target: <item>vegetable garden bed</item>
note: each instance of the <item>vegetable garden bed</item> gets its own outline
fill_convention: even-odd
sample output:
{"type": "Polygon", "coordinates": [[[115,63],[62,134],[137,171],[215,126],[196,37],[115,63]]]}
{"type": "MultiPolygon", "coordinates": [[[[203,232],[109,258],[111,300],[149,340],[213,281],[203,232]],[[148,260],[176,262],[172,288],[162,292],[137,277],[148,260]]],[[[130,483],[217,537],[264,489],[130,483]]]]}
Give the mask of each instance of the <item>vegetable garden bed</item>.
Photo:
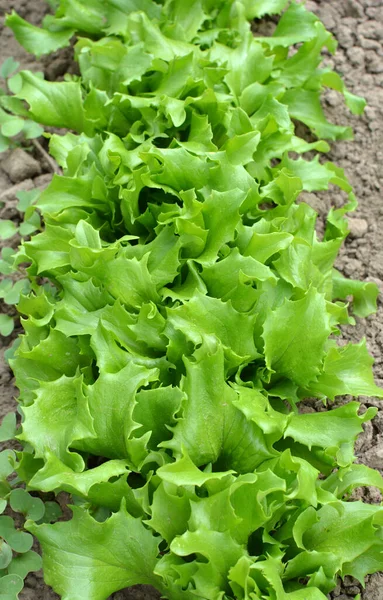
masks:
{"type": "MultiPolygon", "coordinates": [[[[173,15],[175,26],[163,25],[171,43],[153,28],[161,7],[150,2],[141,4],[150,14],[128,17],[134,45],[127,54],[118,38],[97,42],[105,23],[101,12],[81,21],[81,29],[95,40],[82,39],[78,48],[87,97],[83,108],[76,76],[63,84],[47,84],[27,73],[9,82],[11,89],[31,106],[33,118],[49,126],[76,128],[82,136],[52,137],[51,150],[66,175],[55,179],[38,201],[47,225],[46,232],[28,242],[19,262],[32,261],[30,274],[36,295],[20,301],[20,312],[30,316],[27,333],[13,362],[26,414],[23,438],[37,454],[25,454],[18,473],[32,489],[48,494],[62,490],[75,495],[78,507],[72,522],[53,525],[28,525],[45,547],[46,579],[67,600],[107,598],[109,593],[135,583],[151,583],[171,598],[191,597],[218,598],[221,590],[231,597],[245,598],[245,589],[279,598],[321,598],[333,589],[337,572],[361,578],[378,567],[375,532],[381,510],[356,503],[359,498],[374,505],[381,500],[378,488],[355,491],[351,502],[341,503],[336,496],[369,483],[381,487],[377,474],[351,465],[353,451],[349,444],[365,422],[366,433],[356,447],[360,462],[381,468],[382,418],[370,422],[379,393],[369,373],[370,361],[360,337],[364,330],[377,363],[377,381],[381,382],[381,324],[372,316],[368,326],[358,318],[371,314],[383,267],[379,234],[380,203],[379,142],[382,136],[379,1],[309,4],[339,36],[342,52],[333,60],[352,91],[366,95],[370,105],[364,116],[352,118],[357,142],[336,142],[332,151],[336,162],[345,167],[362,203],[336,268],[347,276],[371,282],[347,284],[340,274],[332,277],[331,266],[347,230],[343,207],[353,208],[354,197],[341,171],[327,163],[308,163],[282,152],[329,151],[323,142],[308,141],[306,132],[294,136],[290,117],[303,122],[321,138],[348,139],[350,120],[336,91],[325,96],[326,113],[335,127],[320,112],[316,91],[322,82],[343,91],[342,80],[328,73],[313,76],[319,47],[334,44],[321,25],[294,2],[273,37],[241,45],[246,36],[243,17],[221,13],[219,34],[204,26],[198,42],[206,52],[211,45],[210,65],[185,46],[185,38],[202,25],[198,3],[173,15]],[[353,339],[353,346],[327,346],[339,322],[342,326],[342,340],[353,339]],[[357,417],[357,406],[338,399],[343,394],[360,395],[367,412],[357,417]],[[339,302],[352,294],[357,328],[339,302]],[[328,208],[333,207],[322,244],[313,237],[316,216],[310,205],[320,214],[316,228],[321,241],[328,208]],[[315,483],[319,471],[327,476],[336,465],[342,469],[323,483],[315,483]],[[305,43],[288,61],[282,47],[305,43]],[[307,395],[300,415],[285,412],[307,395]],[[326,413],[321,398],[338,398],[326,413]],[[56,284],[39,291],[40,276],[56,284]],[[124,496],[130,516],[118,508],[124,496]],[[105,555],[117,552],[122,566],[105,555]],[[99,109],[114,92],[114,101],[99,109]],[[125,421],[126,395],[131,399],[125,421]],[[355,525],[347,542],[350,521],[355,525]]],[[[10,229],[25,209],[24,237],[40,226],[33,208],[34,194],[20,194],[47,183],[44,173],[54,168],[40,145],[35,143],[35,162],[18,151],[2,161],[10,229]],[[17,206],[8,187],[8,176],[20,186],[17,206]],[[16,168],[23,161],[29,173],[16,168]]],[[[77,26],[74,12],[59,33],[40,42],[53,48],[77,26]]],[[[369,580],[364,599],[379,599],[379,574],[369,580]]],[[[39,598],[39,580],[32,577],[20,597],[39,598]]],[[[354,597],[361,586],[347,576],[341,593],[354,597]]],[[[30,45],[22,22],[15,15],[10,21],[20,39],[30,45]]],[[[58,55],[55,69],[44,60],[53,80],[65,71],[58,55]]],[[[348,106],[358,114],[363,102],[346,92],[348,106]]],[[[4,406],[10,403],[8,371],[4,368],[4,406]]],[[[110,14],[112,26],[117,34],[125,21],[110,14]]],[[[6,290],[10,301],[21,289],[6,290]]]]}

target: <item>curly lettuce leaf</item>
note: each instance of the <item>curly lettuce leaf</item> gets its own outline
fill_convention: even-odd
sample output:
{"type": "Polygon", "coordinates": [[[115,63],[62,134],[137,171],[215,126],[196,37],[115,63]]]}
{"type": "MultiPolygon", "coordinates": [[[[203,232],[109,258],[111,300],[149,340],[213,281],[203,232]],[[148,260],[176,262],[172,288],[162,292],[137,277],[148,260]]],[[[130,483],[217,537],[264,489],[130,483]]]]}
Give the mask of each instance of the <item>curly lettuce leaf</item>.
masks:
{"type": "Polygon", "coordinates": [[[67,522],[37,525],[30,522],[28,528],[40,541],[43,551],[43,566],[47,583],[55,588],[64,600],[75,600],[79,598],[99,600],[103,600],[118,590],[140,583],[158,585],[158,578],[153,574],[158,552],[158,541],[151,532],[147,530],[140,520],[133,517],[123,508],[104,522],[98,522],[90,516],[86,510],[73,506],[73,518],[67,522]]]}

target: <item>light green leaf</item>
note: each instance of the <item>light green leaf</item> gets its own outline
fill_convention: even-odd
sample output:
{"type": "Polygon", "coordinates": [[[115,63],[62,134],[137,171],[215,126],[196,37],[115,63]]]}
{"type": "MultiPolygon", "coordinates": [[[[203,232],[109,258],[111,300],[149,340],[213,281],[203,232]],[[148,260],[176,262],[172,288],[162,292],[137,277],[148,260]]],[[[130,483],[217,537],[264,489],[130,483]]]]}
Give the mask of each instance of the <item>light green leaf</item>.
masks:
{"type": "Polygon", "coordinates": [[[204,265],[209,265],[214,263],[223,244],[232,240],[234,236],[235,229],[240,219],[239,209],[245,199],[245,194],[239,190],[233,190],[229,192],[212,192],[203,204],[201,212],[203,216],[204,223],[204,227],[208,232],[206,243],[204,250],[195,261],[204,265]]]}
{"type": "Polygon", "coordinates": [[[353,295],[353,312],[358,316],[364,318],[376,312],[377,308],[377,299],[379,294],[379,290],[376,284],[371,282],[353,280],[345,278],[338,272],[334,269],[333,278],[333,298],[345,300],[349,295],[353,295]]]}
{"type": "Polygon", "coordinates": [[[3,417],[0,427],[0,442],[8,441],[14,438],[16,434],[17,429],[16,418],[16,413],[9,413],[3,417]]]}
{"type": "Polygon", "coordinates": [[[252,131],[251,132],[232,137],[223,147],[227,154],[230,162],[236,165],[247,165],[253,158],[253,156],[259,144],[260,138],[260,133],[252,131]]]}
{"type": "Polygon", "coordinates": [[[41,220],[38,212],[33,210],[33,208],[29,208],[26,213],[24,222],[20,224],[19,231],[20,235],[24,237],[25,236],[29,236],[37,230],[41,228],[41,220]],[[31,209],[33,211],[31,215],[30,213],[31,209]]]}
{"type": "Polygon", "coordinates": [[[19,68],[20,64],[11,57],[8,57],[2,64],[0,70],[0,77],[7,79],[19,68]]]}
{"type": "Polygon", "coordinates": [[[344,82],[338,73],[333,72],[325,70],[322,76],[322,82],[323,84],[344,94],[346,104],[353,114],[359,115],[363,113],[366,106],[366,102],[364,98],[355,95],[349,92],[346,87],[344,82]]]}
{"type": "Polygon", "coordinates": [[[62,511],[58,503],[53,501],[48,501],[44,503],[45,508],[45,512],[43,518],[38,523],[47,523],[56,522],[62,515],[62,511]]]}
{"type": "Polygon", "coordinates": [[[19,592],[23,589],[24,585],[23,579],[18,575],[6,575],[0,578],[0,600],[18,600],[18,596],[19,592]]]}
{"type": "Polygon", "coordinates": [[[23,579],[31,572],[39,571],[42,567],[42,559],[40,555],[33,551],[29,551],[14,557],[11,563],[8,568],[8,573],[11,575],[17,575],[23,579]]]}
{"type": "Polygon", "coordinates": [[[40,56],[54,52],[58,49],[69,45],[69,41],[73,34],[73,30],[67,29],[59,31],[52,31],[34,26],[23,19],[13,10],[12,14],[7,16],[5,22],[7,26],[11,28],[17,40],[28,52],[33,54],[39,58],[40,56]]]}
{"type": "Polygon", "coordinates": [[[325,343],[331,331],[329,314],[327,312],[324,297],[312,287],[302,299],[293,301],[286,300],[284,304],[268,314],[264,323],[263,336],[265,347],[266,364],[269,370],[284,375],[301,386],[305,386],[319,374],[322,361],[324,357],[325,343]]]}
{"type": "Polygon", "coordinates": [[[43,517],[45,510],[43,501],[41,499],[31,496],[28,492],[20,488],[12,490],[9,501],[11,507],[14,511],[22,513],[26,519],[31,519],[35,521],[39,521],[43,517]]]}
{"type": "Polygon", "coordinates": [[[1,218],[0,223],[0,239],[4,240],[7,239],[11,238],[13,236],[17,233],[18,229],[16,225],[13,221],[9,220],[2,220],[1,218]]]}
{"type": "Polygon", "coordinates": [[[322,109],[320,101],[320,92],[302,89],[287,91],[283,97],[282,101],[288,106],[291,117],[301,121],[311,129],[319,139],[322,138],[333,140],[347,140],[353,137],[352,129],[349,127],[333,125],[326,118],[322,109]]]}
{"type": "Polygon", "coordinates": [[[318,33],[317,25],[319,22],[318,18],[311,12],[306,10],[303,4],[293,1],[290,5],[281,18],[272,36],[255,38],[271,48],[280,46],[287,47],[300,43],[309,41],[315,38],[318,33]]]}
{"type": "Polygon", "coordinates": [[[33,121],[26,119],[24,122],[23,133],[26,139],[28,140],[37,138],[43,135],[45,129],[38,124],[33,121]]]}
{"type": "Polygon", "coordinates": [[[17,208],[20,212],[24,212],[35,202],[39,195],[40,191],[35,189],[27,191],[22,190],[16,193],[16,196],[18,200],[17,208]]]}
{"type": "Polygon", "coordinates": [[[194,354],[191,360],[184,358],[186,375],[181,382],[181,388],[187,397],[183,403],[180,418],[173,430],[173,439],[161,444],[167,448],[171,448],[178,456],[186,451],[195,464],[199,466],[212,462],[217,464],[219,469],[232,467],[241,472],[251,471],[265,459],[271,457],[275,454],[269,446],[261,431],[255,424],[248,423],[241,412],[234,407],[235,391],[225,383],[224,372],[224,356],[221,346],[206,340],[194,354]]]}
{"type": "Polygon", "coordinates": [[[11,141],[0,133],[0,153],[6,151],[10,146],[11,141]]]}
{"type": "Polygon", "coordinates": [[[195,294],[193,298],[181,307],[168,309],[168,325],[175,329],[183,332],[186,337],[196,345],[200,345],[205,336],[214,336],[220,341],[225,350],[225,356],[228,368],[236,366],[246,360],[255,359],[258,355],[254,342],[252,332],[255,320],[255,315],[239,313],[231,306],[229,301],[224,303],[220,300],[199,294],[195,294]]]}
{"type": "MultiPolygon", "coordinates": [[[[145,303],[158,301],[158,294],[152,278],[151,278],[148,266],[149,255],[147,253],[140,261],[135,258],[129,259],[125,256],[123,251],[116,257],[109,253],[110,260],[101,262],[92,267],[87,269],[90,274],[94,274],[97,278],[102,281],[105,288],[114,298],[118,298],[129,306],[136,309],[145,303]]],[[[82,257],[86,257],[85,252],[81,252],[77,255],[82,261],[82,257]]],[[[80,267],[80,263],[72,259],[72,265],[80,267]]]]}
{"type": "Polygon", "coordinates": [[[52,24],[57,25],[61,28],[71,28],[90,34],[100,34],[105,24],[105,16],[103,20],[102,4],[101,4],[100,0],[91,0],[88,5],[84,5],[78,0],[67,0],[61,8],[59,7],[55,18],[52,24]]]}
{"type": "Polygon", "coordinates": [[[8,567],[12,560],[13,556],[12,550],[8,544],[1,539],[0,540],[0,569],[5,569],[8,567]]]}
{"type": "MultiPolygon", "coordinates": [[[[84,471],[80,473],[74,471],[68,467],[51,452],[47,452],[45,465],[32,478],[29,482],[29,488],[36,489],[45,492],[55,491],[56,493],[62,491],[86,498],[88,495],[93,485],[99,484],[106,482],[127,472],[128,464],[126,460],[116,460],[108,461],[101,465],[84,471]]],[[[43,518],[43,514],[38,518],[33,518],[34,521],[39,521],[43,518]]]]}
{"type": "Polygon", "coordinates": [[[5,337],[10,335],[14,329],[14,319],[11,317],[5,314],[0,314],[0,334],[5,337]]]}
{"type": "Polygon", "coordinates": [[[95,383],[87,388],[86,393],[90,413],[92,417],[94,434],[80,441],[80,446],[97,455],[113,458],[129,458],[128,441],[134,430],[141,426],[133,420],[133,412],[137,403],[134,396],[140,387],[144,387],[151,381],[155,381],[158,377],[158,371],[130,361],[126,356],[127,365],[116,373],[103,372],[95,383]],[[106,403],[109,408],[105,414],[106,403]]]}
{"type": "Polygon", "coordinates": [[[357,435],[363,431],[362,424],[372,419],[376,413],[376,409],[372,408],[367,410],[363,415],[358,416],[359,405],[356,401],[351,403],[329,411],[317,413],[299,414],[293,414],[284,433],[285,437],[291,437],[295,440],[305,445],[311,449],[314,445],[325,449],[338,447],[342,444],[356,439],[357,435]]]}
{"type": "Polygon", "coordinates": [[[3,136],[8,137],[13,137],[19,134],[23,129],[25,121],[21,118],[9,116],[6,122],[2,124],[1,128],[1,132],[3,136]]]}
{"type": "Polygon", "coordinates": [[[150,430],[151,434],[148,446],[154,450],[162,442],[171,437],[170,427],[176,423],[175,414],[179,411],[182,402],[185,398],[184,393],[177,387],[168,386],[149,390],[140,390],[136,396],[136,404],[133,413],[133,418],[135,422],[142,425],[134,431],[137,438],[150,430]]]}
{"type": "Polygon", "coordinates": [[[305,512],[298,518],[294,527],[294,537],[302,539],[306,552],[301,558],[300,554],[294,562],[301,561],[310,553],[331,553],[338,560],[333,562],[333,573],[336,573],[338,566],[335,562],[339,561],[343,573],[362,579],[369,571],[372,561],[375,569],[379,564],[383,567],[382,554],[382,542],[376,534],[376,526],[381,527],[382,509],[378,506],[373,506],[357,502],[347,503],[338,502],[323,506],[313,518],[309,526],[304,524],[305,512]]]}
{"type": "Polygon", "coordinates": [[[24,553],[30,550],[33,543],[33,539],[31,535],[22,531],[16,530],[14,522],[12,518],[8,516],[0,516],[0,535],[9,545],[15,552],[20,553],[24,553]]]}
{"type": "Polygon", "coordinates": [[[20,299],[20,295],[28,293],[30,290],[30,282],[26,279],[22,279],[17,281],[13,286],[1,293],[3,296],[5,304],[11,305],[18,304],[20,299]]]}
{"type": "Polygon", "coordinates": [[[368,486],[373,486],[383,491],[383,479],[379,472],[362,464],[353,464],[346,468],[339,469],[333,473],[322,482],[322,488],[335,494],[341,498],[345,493],[350,491],[357,487],[368,486]]]}
{"type": "MultiPolygon", "coordinates": [[[[80,357],[80,349],[77,340],[65,336],[56,329],[49,329],[45,338],[31,348],[27,340],[23,340],[18,349],[18,363],[13,366],[18,382],[25,384],[32,389],[37,386],[33,382],[40,381],[48,382],[58,380],[63,373],[69,378],[73,376],[80,364],[85,365],[80,357]]],[[[19,307],[21,312],[28,312],[34,320],[35,326],[40,327],[49,323],[53,313],[51,303],[42,295],[38,297],[22,297],[19,307]]],[[[88,360],[84,359],[87,365],[88,360]]]]}
{"type": "Polygon", "coordinates": [[[200,586],[206,589],[206,585],[218,591],[225,587],[229,570],[233,564],[237,562],[241,556],[246,555],[245,549],[233,539],[228,532],[222,532],[214,531],[204,527],[201,527],[194,531],[188,531],[174,539],[170,546],[172,552],[179,556],[186,556],[195,554],[204,556],[208,564],[200,564],[195,560],[197,571],[195,576],[197,583],[200,578],[200,586]]]}
{"type": "Polygon", "coordinates": [[[231,474],[235,471],[217,472],[201,471],[194,463],[187,454],[185,450],[183,450],[183,456],[174,462],[164,466],[160,467],[157,471],[158,476],[164,481],[179,486],[188,486],[192,485],[201,486],[207,482],[225,479],[231,479],[231,474]]]}
{"type": "Polygon", "coordinates": [[[90,413],[87,399],[84,395],[82,387],[82,376],[67,377],[63,375],[60,379],[50,382],[41,382],[39,388],[36,392],[36,399],[32,405],[23,408],[24,418],[22,433],[18,438],[33,444],[37,458],[44,458],[46,452],[51,451],[66,464],[76,470],[81,471],[84,467],[84,461],[80,455],[69,450],[74,441],[83,439],[94,434],[92,417],[90,413]]]}
{"type": "Polygon", "coordinates": [[[39,76],[28,71],[21,71],[18,75],[14,77],[10,83],[10,86],[18,98],[26,101],[30,105],[29,115],[40,124],[51,126],[69,128],[81,132],[86,128],[83,104],[81,93],[81,87],[79,82],[50,82],[46,81],[39,76]]]}
{"type": "Polygon", "coordinates": [[[151,519],[147,522],[150,527],[160,534],[169,544],[173,540],[175,536],[185,532],[190,515],[190,495],[183,489],[162,481],[154,493],[151,508],[151,519]]]}
{"type": "Polygon", "coordinates": [[[28,528],[38,539],[43,549],[43,565],[46,582],[65,600],[73,600],[81,598],[85,600],[104,600],[118,590],[138,584],[156,585],[160,582],[153,573],[157,559],[158,541],[144,526],[141,521],[130,516],[124,508],[102,523],[95,521],[86,510],[73,506],[73,518],[68,522],[51,525],[45,524],[38,526],[29,521],[28,528]]]}
{"type": "Polygon", "coordinates": [[[230,69],[225,79],[235,97],[240,97],[243,92],[253,84],[257,82],[263,83],[270,75],[274,61],[274,57],[266,55],[261,45],[255,41],[253,36],[249,33],[247,33],[237,48],[233,50],[220,46],[212,49],[212,57],[222,61],[225,57],[230,69]],[[242,67],[246,63],[246,70],[242,67]]]}
{"type": "Polygon", "coordinates": [[[282,231],[281,232],[277,231],[269,233],[263,233],[256,231],[253,232],[249,240],[248,244],[244,249],[244,255],[253,257],[253,258],[262,263],[266,262],[271,257],[288,247],[292,242],[294,238],[290,233],[282,231]]]}
{"type": "Polygon", "coordinates": [[[372,370],[371,368],[374,362],[367,349],[365,339],[358,344],[349,344],[341,348],[334,347],[329,349],[324,361],[323,371],[319,376],[317,380],[311,384],[309,393],[323,398],[327,397],[331,400],[340,395],[369,396],[383,397],[383,390],[375,385],[372,370]]]}
{"type": "Polygon", "coordinates": [[[15,468],[16,458],[14,452],[11,450],[7,449],[0,452],[0,480],[4,480],[10,475],[14,472],[15,468]]]}
{"type": "Polygon", "coordinates": [[[276,284],[277,280],[276,277],[270,268],[259,261],[249,256],[244,257],[237,248],[233,248],[229,255],[212,265],[203,267],[202,276],[211,297],[221,298],[223,302],[230,300],[233,308],[239,312],[249,312],[258,298],[257,290],[250,283],[258,284],[261,281],[270,281],[276,284]]]}
{"type": "Polygon", "coordinates": [[[173,439],[164,444],[181,454],[181,448],[184,448],[197,467],[217,460],[223,449],[225,422],[232,412],[231,399],[235,394],[225,382],[223,365],[224,359],[222,347],[218,344],[205,341],[201,348],[194,353],[192,360],[184,358],[186,374],[180,385],[186,396],[181,417],[174,429],[173,439]]]}
{"type": "Polygon", "coordinates": [[[14,258],[17,252],[14,248],[3,247],[1,251],[0,269],[0,273],[4,275],[8,275],[14,271],[13,262],[14,264],[14,258]]]}
{"type": "Polygon", "coordinates": [[[251,19],[260,18],[267,14],[268,15],[279,13],[287,5],[287,0],[254,0],[256,1],[245,0],[244,2],[246,9],[246,16],[249,20],[251,19]]]}
{"type": "Polygon", "coordinates": [[[177,39],[185,39],[188,41],[192,41],[201,27],[206,17],[206,14],[203,9],[203,4],[201,0],[193,0],[187,5],[180,2],[173,2],[168,13],[169,21],[173,21],[169,28],[171,33],[172,26],[177,30],[177,39]]]}

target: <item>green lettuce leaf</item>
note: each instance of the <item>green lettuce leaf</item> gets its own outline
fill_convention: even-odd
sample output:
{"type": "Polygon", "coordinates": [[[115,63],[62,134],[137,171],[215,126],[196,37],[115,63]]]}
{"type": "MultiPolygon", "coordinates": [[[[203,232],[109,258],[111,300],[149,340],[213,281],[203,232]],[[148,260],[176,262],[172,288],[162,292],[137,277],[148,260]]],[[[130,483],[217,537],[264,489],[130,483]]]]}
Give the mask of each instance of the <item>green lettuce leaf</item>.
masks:
{"type": "Polygon", "coordinates": [[[54,31],[50,31],[47,29],[37,27],[32,25],[20,17],[14,10],[12,14],[7,16],[5,22],[7,26],[11,28],[18,42],[29,52],[38,57],[51,53],[58,49],[69,45],[70,39],[73,35],[74,29],[65,29],[54,31]]]}
{"type": "Polygon", "coordinates": [[[123,508],[104,522],[97,522],[84,509],[73,507],[73,517],[70,521],[63,523],[37,525],[30,522],[28,528],[40,541],[43,551],[43,566],[47,583],[65,600],[74,600],[80,596],[85,599],[103,600],[118,590],[140,583],[157,584],[159,579],[153,574],[158,552],[158,540],[145,527],[140,520],[132,517],[123,508]]]}
{"type": "Polygon", "coordinates": [[[265,344],[265,351],[266,365],[271,372],[277,372],[301,386],[305,386],[317,377],[324,356],[325,344],[330,332],[329,319],[324,299],[313,287],[306,294],[301,300],[292,301],[288,300],[280,307],[269,314],[264,324],[263,337],[265,344]]]}

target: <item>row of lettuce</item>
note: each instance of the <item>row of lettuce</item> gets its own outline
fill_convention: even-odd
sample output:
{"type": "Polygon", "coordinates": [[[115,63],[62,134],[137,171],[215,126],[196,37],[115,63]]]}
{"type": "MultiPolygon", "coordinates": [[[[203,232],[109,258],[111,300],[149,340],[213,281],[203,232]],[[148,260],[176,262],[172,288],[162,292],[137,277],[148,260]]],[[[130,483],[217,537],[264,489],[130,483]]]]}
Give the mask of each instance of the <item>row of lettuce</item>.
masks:
{"type": "MultiPolygon", "coordinates": [[[[22,295],[18,305],[24,331],[11,352],[23,423],[18,436],[25,449],[15,457],[18,479],[34,492],[72,494],[73,519],[53,524],[30,515],[26,526],[42,544],[45,579],[64,600],[106,600],[112,593],[138,583],[151,584],[168,599],[324,600],[341,576],[351,575],[363,582],[366,575],[383,569],[383,509],[348,498],[354,487],[373,485],[383,490],[380,474],[355,462],[354,445],[364,423],[375,416],[375,408],[360,415],[357,401],[324,412],[298,411],[298,403],[308,397],[331,402],[339,395],[383,397],[373,380],[372,361],[365,344],[338,344],[340,326],[355,323],[347,300],[353,296],[353,314],[363,318],[376,310],[377,286],[345,279],[333,266],[348,231],[346,214],[356,208],[356,200],[342,169],[318,157],[330,149],[326,140],[351,139],[351,129],[328,123],[319,102],[324,85],[341,92],[353,113],[363,112],[364,101],[348,92],[338,74],[320,65],[323,47],[334,53],[337,44],[317,18],[299,3],[282,0],[169,1],[65,0],[39,29],[13,13],[6,20],[25,49],[43,55],[68,44],[76,34],[75,55],[81,75],[50,83],[41,74],[22,71],[7,80],[12,94],[0,98],[8,116],[70,131],[50,136],[50,152],[63,170],[28,208],[28,217],[42,215],[44,229],[24,241],[11,268],[26,267],[30,293],[22,295]],[[329,189],[345,202],[328,213],[324,237],[317,235],[317,213],[299,197],[302,193],[329,189]],[[251,32],[250,20],[284,11],[271,37],[251,32]],[[312,142],[300,136],[297,120],[310,130],[312,142]]],[[[4,570],[2,578],[17,576],[4,570]]]]}

